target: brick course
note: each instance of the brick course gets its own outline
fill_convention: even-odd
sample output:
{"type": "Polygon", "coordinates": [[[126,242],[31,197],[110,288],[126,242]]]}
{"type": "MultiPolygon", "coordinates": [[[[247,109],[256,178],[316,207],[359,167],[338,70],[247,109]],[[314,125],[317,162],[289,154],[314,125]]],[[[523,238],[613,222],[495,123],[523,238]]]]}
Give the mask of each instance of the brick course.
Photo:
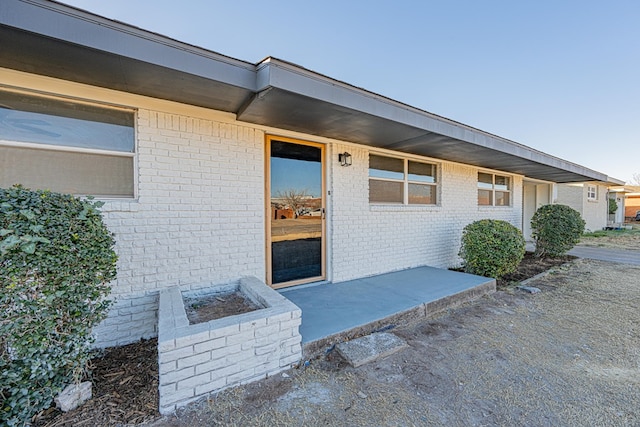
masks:
{"type": "Polygon", "coordinates": [[[331,254],[331,280],[338,282],[387,272],[425,265],[446,268],[460,264],[458,253],[462,231],[465,225],[477,220],[488,218],[505,220],[520,228],[522,221],[522,177],[513,175],[512,207],[483,207],[477,205],[477,168],[448,162],[437,162],[439,170],[439,202],[437,206],[383,205],[368,204],[368,157],[371,149],[335,144],[334,152],[349,151],[353,157],[353,165],[345,169],[336,162],[331,162],[332,172],[332,187],[330,233],[332,237],[331,254]]]}
{"type": "Polygon", "coordinates": [[[108,318],[96,329],[97,345],[101,347],[120,345],[157,335],[158,291],[177,284],[185,291],[233,281],[245,275],[265,276],[264,231],[264,156],[262,131],[241,126],[141,109],[137,113],[137,146],[138,200],[108,200],[103,209],[105,221],[117,238],[118,278],[113,284],[113,296],[117,301],[108,318]]]}
{"type": "Polygon", "coordinates": [[[187,320],[182,294],[177,286],[160,291],[160,316],[158,341],[160,412],[166,414],[196,399],[225,388],[261,379],[290,368],[292,364],[298,363],[302,357],[301,338],[299,331],[301,312],[299,308],[256,278],[249,277],[240,279],[239,284],[214,287],[207,291],[213,293],[233,288],[249,296],[265,308],[250,312],[192,325],[187,320]]]}
{"type": "MultiPolygon", "coordinates": [[[[141,109],[137,112],[137,200],[111,200],[103,208],[107,225],[116,234],[118,260],[118,278],[113,284],[113,295],[117,301],[108,319],[96,328],[97,346],[104,347],[124,344],[157,335],[158,292],[173,285],[188,291],[231,282],[243,276],[265,277],[264,204],[264,131],[239,122],[227,123],[141,109]]],[[[484,218],[503,219],[521,227],[522,177],[513,176],[512,207],[477,207],[477,167],[437,161],[439,171],[438,206],[370,205],[368,201],[368,157],[371,151],[368,147],[328,143],[327,188],[332,193],[327,199],[328,279],[335,282],[424,265],[446,268],[459,264],[458,251],[462,228],[470,222],[484,218]],[[350,151],[354,164],[347,168],[339,166],[336,152],[350,151]]],[[[220,334],[229,335],[235,331],[220,330],[220,334]]],[[[278,333],[264,330],[261,334],[278,333]]]]}

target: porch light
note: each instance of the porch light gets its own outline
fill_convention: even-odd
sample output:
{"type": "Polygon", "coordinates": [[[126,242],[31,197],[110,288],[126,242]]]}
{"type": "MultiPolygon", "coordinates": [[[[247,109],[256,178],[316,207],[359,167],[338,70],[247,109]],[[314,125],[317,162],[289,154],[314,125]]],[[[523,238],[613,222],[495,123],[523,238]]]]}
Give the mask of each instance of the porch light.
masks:
{"type": "Polygon", "coordinates": [[[352,164],[352,157],[350,153],[346,152],[342,153],[338,155],[341,166],[351,166],[352,164]]]}

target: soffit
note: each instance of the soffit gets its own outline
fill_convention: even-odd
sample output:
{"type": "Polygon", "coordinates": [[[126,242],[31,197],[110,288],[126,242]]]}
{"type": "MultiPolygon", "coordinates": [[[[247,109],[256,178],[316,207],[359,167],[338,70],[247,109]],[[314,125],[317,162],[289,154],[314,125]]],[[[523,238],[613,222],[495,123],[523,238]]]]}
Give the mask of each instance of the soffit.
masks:
{"type": "Polygon", "coordinates": [[[258,66],[257,92],[238,113],[238,120],[337,139],[359,144],[468,164],[484,168],[495,169],[524,175],[536,179],[557,182],[572,182],[590,180],[606,180],[606,175],[496,136],[331,79],[274,58],[269,58],[258,66]]]}

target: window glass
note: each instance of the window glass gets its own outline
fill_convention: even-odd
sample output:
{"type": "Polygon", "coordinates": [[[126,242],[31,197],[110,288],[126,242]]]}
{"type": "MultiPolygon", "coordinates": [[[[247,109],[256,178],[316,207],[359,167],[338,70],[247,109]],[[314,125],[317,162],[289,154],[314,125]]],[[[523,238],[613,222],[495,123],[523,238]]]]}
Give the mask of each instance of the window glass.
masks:
{"type": "Polygon", "coordinates": [[[381,156],[374,155],[370,155],[369,160],[369,176],[374,178],[395,179],[401,180],[404,179],[404,160],[400,159],[381,156]]]}
{"type": "Polygon", "coordinates": [[[408,183],[408,204],[436,204],[436,197],[435,186],[418,184],[412,183],[408,183]]]}
{"type": "Polygon", "coordinates": [[[509,186],[509,177],[497,175],[495,175],[495,189],[505,191],[510,189],[509,186]]]}
{"type": "Polygon", "coordinates": [[[7,146],[0,146],[0,187],[7,188],[15,184],[19,183],[28,188],[45,189],[61,193],[122,197],[132,196],[134,192],[133,157],[114,156],[86,153],[46,150],[7,146]]]}
{"type": "Polygon", "coordinates": [[[134,151],[135,143],[133,111],[96,106],[67,100],[41,97],[25,94],[0,91],[0,186],[7,187],[20,183],[26,187],[73,194],[115,197],[134,197],[134,151]]]}
{"type": "Polygon", "coordinates": [[[509,197],[510,195],[511,194],[507,192],[497,191],[495,193],[495,200],[496,198],[495,205],[498,206],[509,206],[510,202],[509,197]]]}
{"type": "Polygon", "coordinates": [[[488,189],[492,189],[493,187],[493,176],[492,174],[484,173],[478,173],[478,188],[488,189]]]}
{"type": "Polygon", "coordinates": [[[369,199],[370,203],[418,204],[433,205],[437,203],[436,197],[437,191],[436,181],[437,171],[437,165],[372,154],[369,157],[369,199]]]}
{"type": "Polygon", "coordinates": [[[122,110],[102,108],[64,100],[56,100],[15,93],[0,91],[0,140],[95,149],[119,151],[134,153],[134,144],[133,114],[122,110]]]}
{"type": "Polygon", "coordinates": [[[404,197],[403,188],[404,182],[386,181],[371,179],[369,181],[369,201],[372,203],[403,203],[404,197]]]}
{"type": "Polygon", "coordinates": [[[478,205],[483,206],[510,206],[511,200],[510,201],[511,178],[507,176],[490,174],[492,173],[478,172],[478,205]]]}
{"type": "Polygon", "coordinates": [[[415,181],[431,183],[435,183],[435,165],[410,161],[408,163],[408,177],[409,181],[415,181]]]}
{"type": "Polygon", "coordinates": [[[493,205],[492,198],[492,191],[490,190],[479,189],[478,192],[478,205],[489,206],[493,205]]]}

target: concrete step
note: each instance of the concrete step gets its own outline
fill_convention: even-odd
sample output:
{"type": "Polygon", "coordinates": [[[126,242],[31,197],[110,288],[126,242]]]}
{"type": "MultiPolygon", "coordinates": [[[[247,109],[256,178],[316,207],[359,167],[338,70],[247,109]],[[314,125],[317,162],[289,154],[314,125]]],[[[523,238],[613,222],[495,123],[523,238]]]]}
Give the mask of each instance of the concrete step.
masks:
{"type": "Polygon", "coordinates": [[[385,332],[380,332],[365,336],[349,341],[337,344],[336,349],[341,356],[350,364],[354,367],[358,367],[362,365],[397,352],[408,347],[408,344],[402,339],[393,334],[385,332]]]}

